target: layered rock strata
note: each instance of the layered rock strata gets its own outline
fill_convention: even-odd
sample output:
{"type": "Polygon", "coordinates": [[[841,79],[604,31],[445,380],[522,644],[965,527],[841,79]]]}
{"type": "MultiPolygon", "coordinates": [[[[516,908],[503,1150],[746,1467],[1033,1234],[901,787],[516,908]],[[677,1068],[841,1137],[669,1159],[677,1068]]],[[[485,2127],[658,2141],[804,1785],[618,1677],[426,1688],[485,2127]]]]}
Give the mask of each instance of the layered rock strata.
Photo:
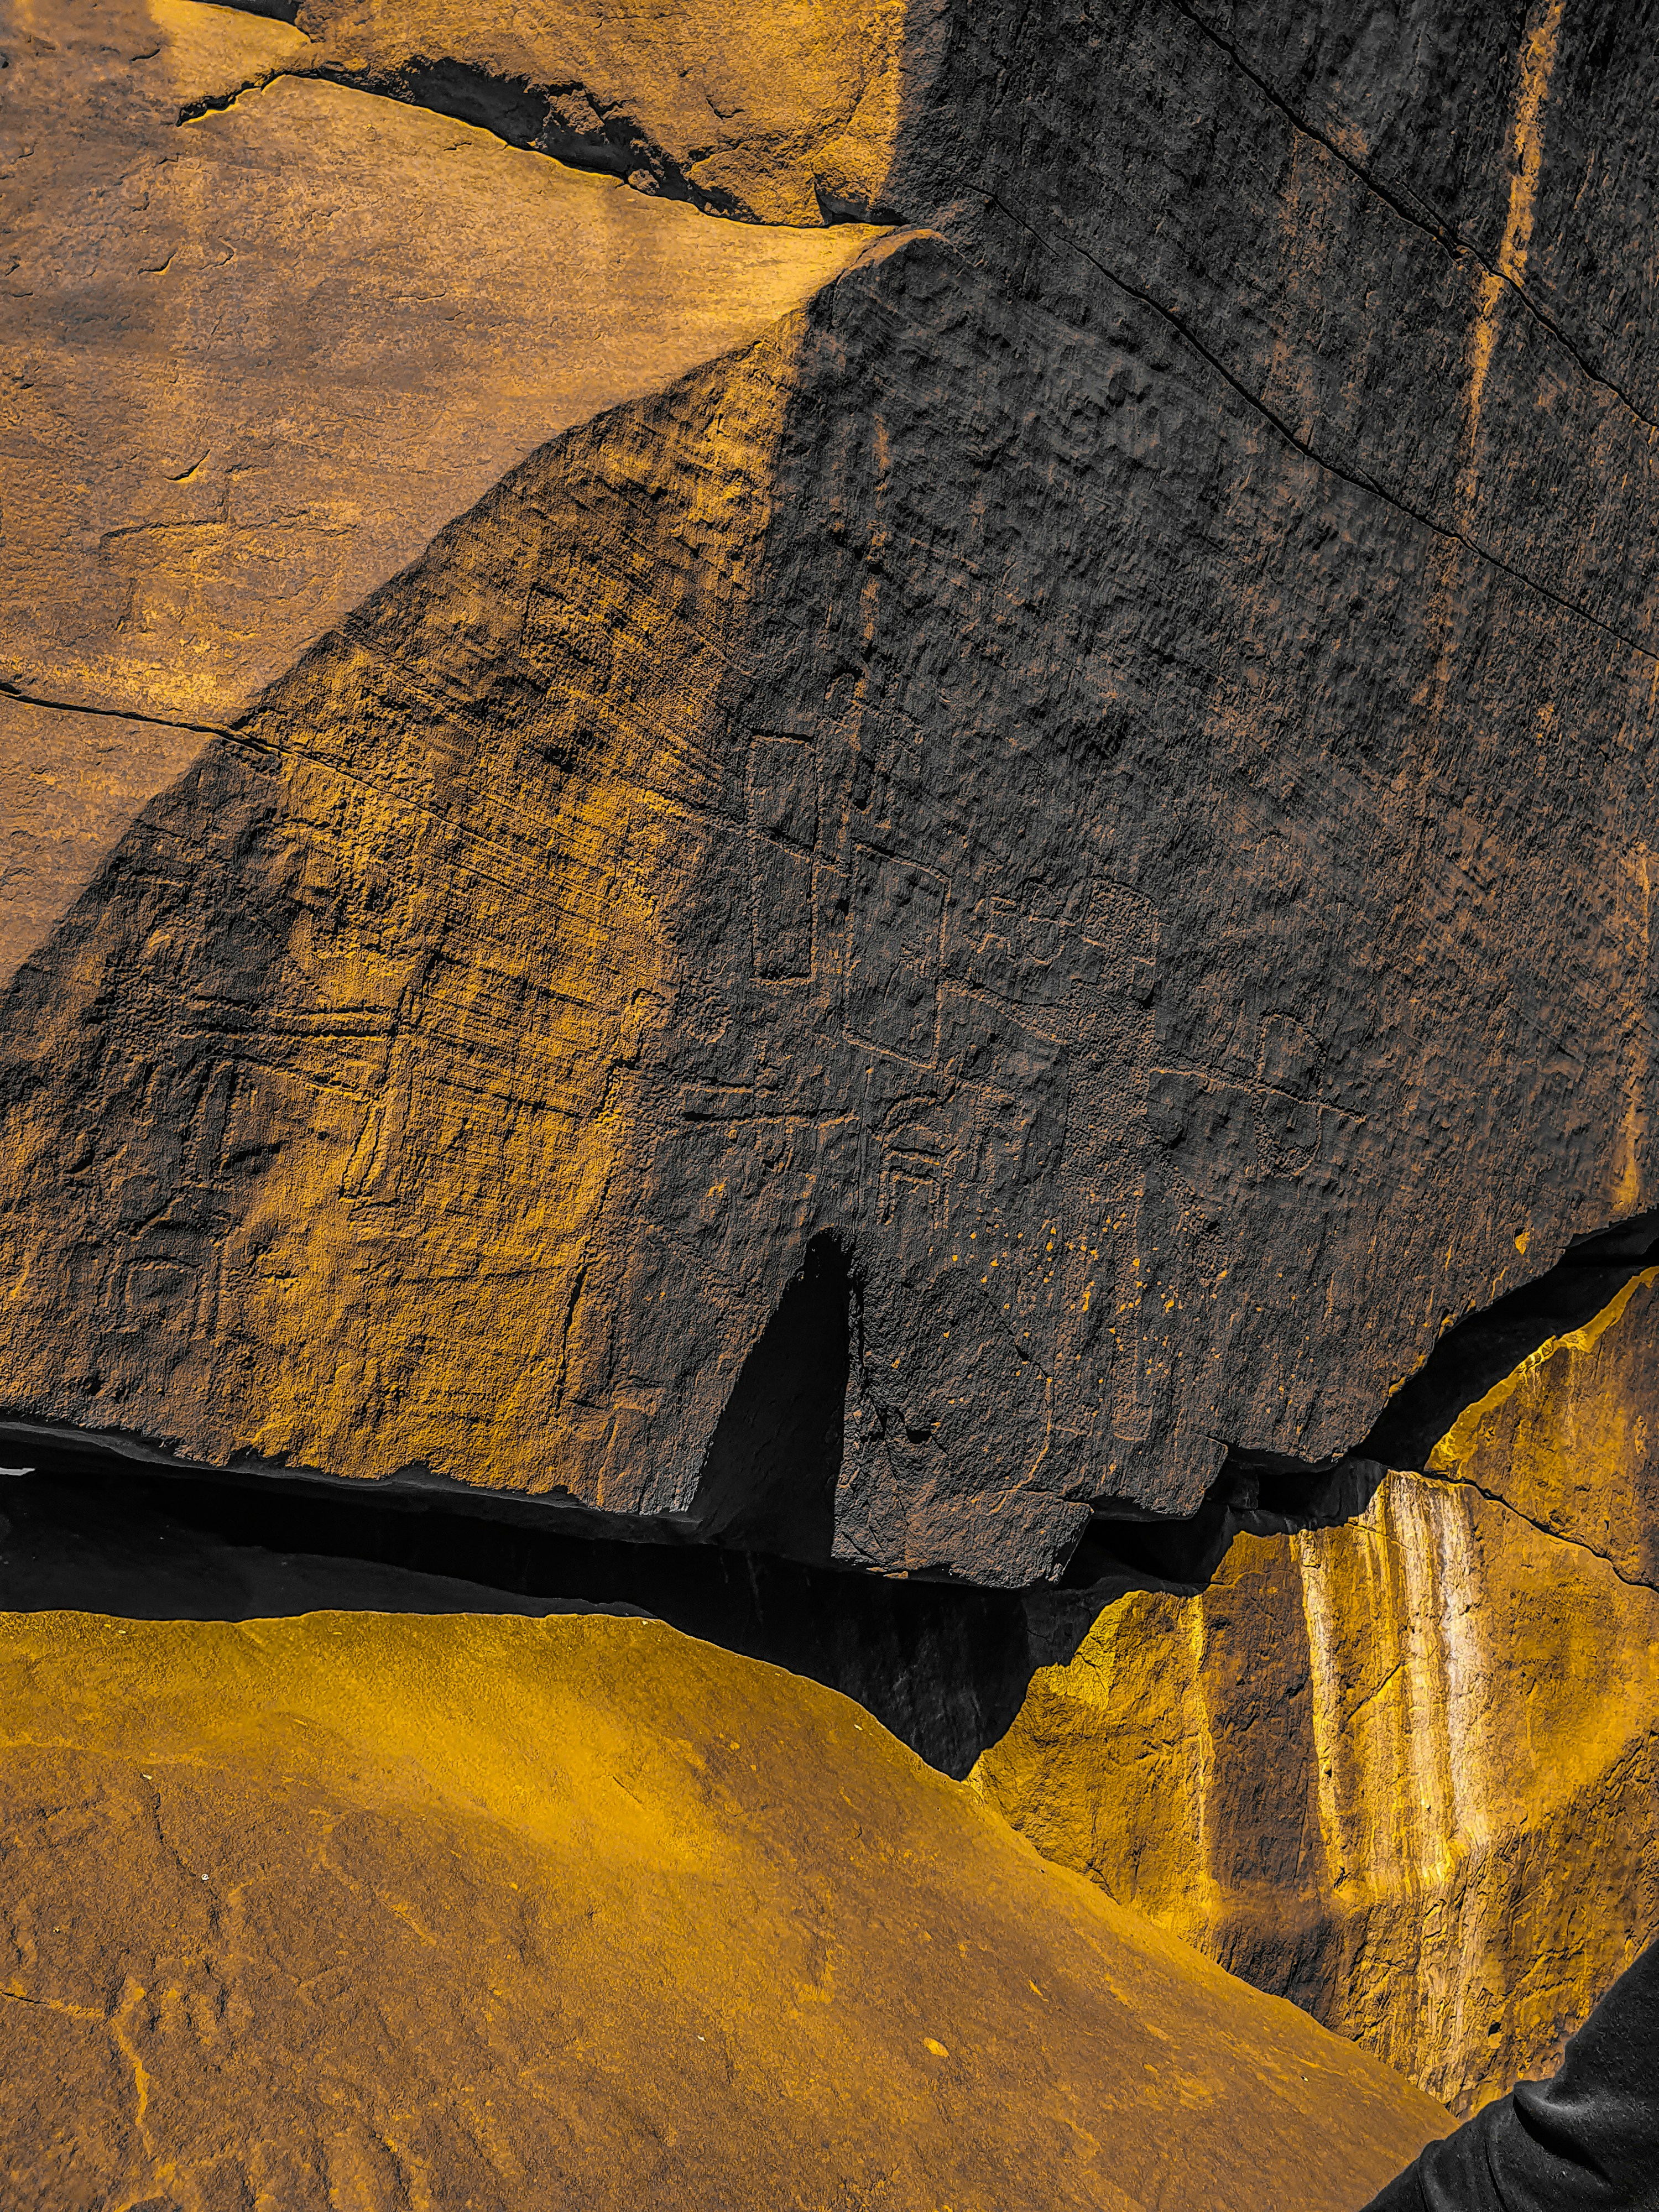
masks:
{"type": "Polygon", "coordinates": [[[1583,1326],[1548,1340],[1464,1412],[1415,1474],[1354,1462],[1333,1482],[1325,1524],[1271,1534],[1269,1517],[1250,1514],[1206,1589],[1124,1594],[1103,1608],[1069,1665],[1040,1671],[1013,1728],[975,1769],[977,1785],[1042,1850],[1390,2060],[1460,2111],[1553,2067],[1565,2038],[1659,1926],[1655,1712],[1659,1711],[1659,1588],[1653,1575],[1651,1422],[1659,1270],[1646,1269],[1583,1326]]]}
{"type": "Polygon", "coordinates": [[[480,2211],[567,2199],[592,2207],[921,2203],[1132,2211],[1168,2203],[1172,2157],[1193,2202],[1346,2212],[1449,2122],[1443,2108],[1288,2006],[1255,1993],[1029,1850],[967,1793],[928,1771],[845,1699],[645,1622],[424,1620],[329,1614],[243,1627],[129,1623],[61,1613],[8,1621],[0,1635],[9,1874],[0,1923],[0,2033],[7,2044],[0,2166],[9,2205],[81,2212],[107,2205],[471,2203],[480,2211]]]}

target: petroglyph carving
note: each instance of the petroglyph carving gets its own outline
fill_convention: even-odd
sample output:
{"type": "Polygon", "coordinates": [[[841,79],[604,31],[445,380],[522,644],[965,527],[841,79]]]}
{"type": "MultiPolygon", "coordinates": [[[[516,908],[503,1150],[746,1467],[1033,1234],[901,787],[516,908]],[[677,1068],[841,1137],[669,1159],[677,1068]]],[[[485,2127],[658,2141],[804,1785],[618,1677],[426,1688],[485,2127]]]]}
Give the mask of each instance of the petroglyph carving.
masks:
{"type": "Polygon", "coordinates": [[[931,870],[860,845],[855,848],[844,975],[843,1018],[849,1038],[918,1065],[929,1066],[937,1059],[940,944],[946,896],[945,882],[931,870]]]}
{"type": "Polygon", "coordinates": [[[795,738],[757,735],[750,744],[745,775],[756,975],[766,981],[809,980],[814,971],[814,853],[817,839],[818,803],[816,763],[810,744],[795,738]]]}

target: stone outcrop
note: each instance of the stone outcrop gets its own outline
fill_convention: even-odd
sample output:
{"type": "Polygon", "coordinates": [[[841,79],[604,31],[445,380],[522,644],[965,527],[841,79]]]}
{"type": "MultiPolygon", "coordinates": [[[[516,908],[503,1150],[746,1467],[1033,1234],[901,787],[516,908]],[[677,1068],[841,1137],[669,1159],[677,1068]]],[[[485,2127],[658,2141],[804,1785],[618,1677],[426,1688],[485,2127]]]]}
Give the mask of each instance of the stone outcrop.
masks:
{"type": "MultiPolygon", "coordinates": [[[[1352,1446],[1447,1323],[1548,1267],[1569,1240],[1648,1203],[1651,635],[1643,487],[1654,400],[1595,268],[1624,265],[1643,55],[1547,4],[1517,46],[1484,10],[1447,24],[1444,47],[1366,44],[1343,11],[1225,34],[1198,9],[1040,17],[961,9],[908,25],[882,211],[910,223],[817,291],[861,242],[838,227],[783,234],[496,147],[402,101],[296,74],[305,30],[244,17],[264,86],[167,129],[179,149],[217,147],[295,239],[307,193],[340,194],[328,133],[469,152],[437,167],[602,215],[640,244],[610,293],[611,323],[684,299],[629,399],[543,447],[294,663],[136,817],[67,918],[29,953],[4,1014],[6,1402],[21,1420],[127,1433],[185,1456],[459,1479],[872,1566],[1018,1585],[1058,1573],[1096,1511],[1190,1512],[1231,1447],[1316,1461],[1352,1446]],[[729,307],[708,259],[758,253],[800,307],[731,355],[663,384],[676,355],[731,344],[765,287],[729,307]],[[844,1319],[747,1369],[793,1282],[843,1267],[844,1319]]],[[[136,650],[145,592],[107,548],[183,542],[118,485],[100,533],[102,601],[53,568],[45,587],[99,669],[136,650]]],[[[428,15],[385,9],[363,65],[397,75],[411,56],[562,85],[576,64],[430,39],[428,15]]],[[[146,202],[157,268],[256,260],[235,216],[162,211],[190,162],[166,161],[146,202]]],[[[430,502],[390,534],[349,527],[315,603],[270,635],[297,644],[418,536],[430,502]]],[[[271,337],[297,383],[323,359],[331,287],[318,283],[271,337]]],[[[597,376],[536,408],[480,410],[524,442],[613,396],[597,376]]],[[[225,489],[192,489],[196,437],[165,455],[186,540],[225,489]]],[[[15,664],[62,696],[56,611],[15,664]]],[[[123,198],[71,204],[76,237],[126,237],[123,198]]],[[[205,696],[164,589],[175,698],[205,696]]],[[[66,376],[75,347],[43,326],[40,375],[66,376]]],[[[324,8],[307,51],[368,38],[324,8]]],[[[478,293],[523,315],[514,275],[479,270],[478,293]]],[[[848,28],[851,90],[887,33],[848,28]]],[[[432,441],[500,475],[459,422],[432,441]]],[[[510,263],[529,218],[494,226],[510,263]]],[[[421,330],[453,320],[437,283],[421,330]]]]}
{"type": "MultiPolygon", "coordinates": [[[[975,1623],[994,1623],[1000,1686],[884,1702],[958,1765],[1038,1647],[1054,1658],[977,1780],[1042,1849],[1465,2104],[1539,2065],[1654,1919],[1655,1486],[1649,1455],[1656,1182],[1654,373],[1646,343],[1656,52],[1636,10],[1082,0],[543,9],[477,0],[13,0],[0,82],[9,261],[0,354],[0,1457],[104,1449],[119,1465],[333,1486],[356,1503],[532,1513],[574,1541],[764,1557],[753,1590],[823,1589],[825,1570],[958,1585],[975,1611],[848,1598],[871,1640],[822,1668],[859,1683],[917,1622],[940,1672],[975,1623]],[[1097,1562],[1165,1544],[1190,1567],[1216,1532],[1237,1539],[1217,1570],[1100,1585],[1097,1562]]],[[[227,1803],[299,1854],[258,1723],[227,1803]]],[[[180,1632],[170,1666],[241,1667],[252,1632],[180,1632]]],[[[1052,2143],[1029,2169],[1033,2202],[1066,2202],[1052,2143]]],[[[409,1633],[412,1665],[467,1644],[457,1628],[409,1633]]],[[[492,1629],[504,1680],[543,1630],[492,1629]]]]}
{"type": "Polygon", "coordinates": [[[1461,2111],[1553,2066],[1565,2038],[1659,1926],[1659,1841],[1654,1831],[1659,1629],[1648,1452],[1659,1269],[1646,1269],[1583,1326],[1548,1339],[1462,1413],[1416,1474],[1352,1462],[1331,1482],[1322,1523],[1272,1534],[1270,1517],[1251,1510],[1206,1589],[1128,1591],[1105,1605],[1069,1665],[1041,1671],[1010,1733],[980,1760],[973,1779],[1036,1844],[1261,1985],[1291,1996],[1338,2032],[1360,2039],[1461,2111]]]}
{"type": "Polygon", "coordinates": [[[0,1918],[0,2033],[6,2039],[0,2165],[8,2205],[84,2212],[109,2204],[474,2205],[921,2204],[1127,2211],[1167,2204],[1173,2154],[1191,2202],[1347,2212],[1448,2123],[1443,2109],[1287,2005],[1257,1994],[1030,1851],[962,1789],[930,1772],[845,1699],[645,1622],[392,1620],[333,1614],[247,1626],[138,1624],[47,1613],[0,1631],[8,1878],[0,1918]]]}

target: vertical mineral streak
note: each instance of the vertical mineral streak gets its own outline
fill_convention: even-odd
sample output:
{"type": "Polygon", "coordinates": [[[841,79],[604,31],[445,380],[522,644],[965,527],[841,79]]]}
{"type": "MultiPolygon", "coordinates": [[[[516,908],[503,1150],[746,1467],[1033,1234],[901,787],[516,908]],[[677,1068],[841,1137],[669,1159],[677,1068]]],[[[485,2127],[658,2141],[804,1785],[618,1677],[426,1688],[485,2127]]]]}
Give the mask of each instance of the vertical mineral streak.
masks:
{"type": "Polygon", "coordinates": [[[1520,57],[1521,82],[1511,131],[1508,209],[1495,266],[1483,267],[1478,283],[1476,318],[1472,338],[1466,412],[1467,463],[1463,485],[1465,501],[1472,501],[1476,490],[1482,404],[1497,338],[1498,311],[1506,287],[1523,287],[1537,203],[1544,143],[1544,113],[1558,49],[1565,0],[1544,0],[1532,10],[1520,57]]]}
{"type": "Polygon", "coordinates": [[[1548,2072],[1557,2045],[1659,1918],[1659,1845],[1650,1821],[1659,1614],[1649,1417],[1659,1358],[1659,1268],[1638,1272],[1588,1322],[1548,1337],[1452,1419],[1417,1474],[1357,1462],[1369,1495],[1349,1519],[1273,1535],[1243,1534],[1201,1593],[1135,1589],[1105,1604],[1069,1665],[1040,1670],[1009,1733],[979,1761],[973,1780],[1036,1844],[1252,1979],[1297,1999],[1462,2109],[1479,2104],[1524,2073],[1548,2072]]]}

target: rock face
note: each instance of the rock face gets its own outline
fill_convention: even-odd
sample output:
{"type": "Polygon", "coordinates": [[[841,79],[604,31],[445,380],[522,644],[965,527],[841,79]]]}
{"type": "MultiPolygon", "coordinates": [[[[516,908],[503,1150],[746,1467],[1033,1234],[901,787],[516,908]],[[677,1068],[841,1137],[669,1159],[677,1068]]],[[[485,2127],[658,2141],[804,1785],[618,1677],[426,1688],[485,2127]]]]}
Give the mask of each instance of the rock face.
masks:
{"type": "Polygon", "coordinates": [[[1549,1340],[1468,1410],[1430,1455],[1426,1475],[1352,1462],[1331,1500],[1334,1525],[1239,1536],[1202,1593],[1127,1593],[1104,1607],[1070,1665],[1040,1673],[1012,1729],[975,1768],[975,1781],[1036,1844],[1261,1985],[1293,1996],[1334,2029],[1364,2042],[1461,2111],[1554,2065],[1561,2042],[1659,1926],[1659,1841],[1654,1832],[1659,1630],[1648,1450],[1659,1271],[1649,1269],[1584,1327],[1549,1340]]]}
{"type": "MultiPolygon", "coordinates": [[[[1231,1446],[1316,1461],[1351,1447],[1443,1328],[1650,1200],[1651,678],[1646,455],[1653,413],[1624,299],[1590,272],[1628,267],[1648,54],[1621,20],[1570,24],[1550,0],[1520,40],[1483,9],[1392,45],[1357,13],[1261,10],[1225,34],[1195,9],[1034,17],[963,7],[906,27],[880,211],[909,222],[849,270],[862,235],[726,221],[513,150],[409,106],[441,61],[627,116],[688,181],[765,159],[798,182],[885,70],[891,20],[849,16],[799,78],[770,69],[785,21],[763,15],[732,52],[802,119],[780,137],[759,108],[708,141],[652,104],[681,64],[617,18],[585,47],[492,46],[484,12],[300,10],[300,27],[216,15],[250,44],[132,105],[144,69],[118,41],[57,174],[19,163],[54,239],[94,240],[131,295],[179,276],[220,334],[233,298],[289,391],[368,343],[375,436],[336,443],[356,512],[219,686],[268,669],[276,678],[137,817],[15,982],[3,1019],[5,1400],[21,1419],[132,1434],[186,1455],[456,1478],[875,1567],[1018,1585],[1057,1573],[1096,1510],[1191,1511],[1231,1446]],[[383,527],[382,356],[432,330],[460,350],[405,416],[451,464],[383,527]],[[581,333],[606,332],[599,362],[525,337],[527,239],[568,238],[581,333]],[[790,1285],[841,1271],[842,1318],[798,1328],[782,1310],[790,1285]],[[404,574],[343,613],[464,491],[501,478],[404,574]],[[644,388],[502,474],[505,449],[644,388]],[[401,100],[296,75],[318,59],[401,100]],[[479,304],[455,337],[456,270],[479,304]],[[335,620],[284,675],[271,662],[335,620]]],[[[100,470],[98,554],[47,563],[13,616],[21,688],[134,710],[133,689],[212,720],[173,547],[199,591],[243,496],[234,425],[216,461],[167,386],[161,493],[100,470]]],[[[99,793],[102,829],[64,830],[55,792],[21,835],[70,854],[36,875],[25,935],[74,890],[141,778],[99,776],[67,717],[58,787],[99,793]]],[[[75,326],[36,307],[38,371],[88,417],[75,326]]],[[[47,67],[71,88],[97,72],[74,40],[47,67]]]]}
{"type": "Polygon", "coordinates": [[[853,226],[812,234],[720,222],[525,152],[465,123],[291,74],[309,45],[294,28],[188,0],[35,9],[40,32],[15,44],[4,77],[5,112],[20,147],[6,182],[13,254],[0,361],[9,394],[0,443],[10,483],[0,611],[0,678],[22,694],[125,718],[79,722],[0,700],[0,788],[9,832],[0,862],[0,976],[40,944],[148,799],[167,784],[291,659],[553,432],[657,386],[769,325],[853,258],[872,234],[853,226]]]}
{"type": "Polygon", "coordinates": [[[4,2100],[0,2151],[8,2205],[83,2212],[113,2203],[185,2206],[580,2203],[586,2206],[924,2203],[1123,2211],[1166,2203],[1175,2144],[1191,2202],[1347,2212],[1448,2123],[1442,2108],[1285,2004],[1257,1995],[1026,1849],[966,1792],[931,1773],[846,1700],[646,1622],[428,1620],[325,1614],[244,1627],[121,1623],[77,1614],[9,1620],[0,1640],[5,1714],[4,2100]]]}
{"type": "MultiPolygon", "coordinates": [[[[1289,0],[945,0],[749,9],[472,0],[12,0],[0,73],[0,172],[9,195],[0,654],[0,1448],[354,1486],[357,1500],[525,1508],[562,1535],[767,1557],[754,1596],[862,1573],[960,1583],[981,1613],[844,1608],[947,1654],[973,1620],[1060,1660],[980,1771],[983,1789],[1046,1850],[1464,2101],[1537,2064],[1653,1918],[1654,1482],[1648,1459],[1656,1187],[1656,785],[1650,133],[1659,55],[1638,9],[1289,0]],[[1209,1586],[1102,1591],[1092,1561],[1165,1538],[1190,1554],[1233,1513],[1239,1541],[1209,1586]]],[[[258,1727],[238,1796],[301,1859],[258,1727]]],[[[916,1706],[955,1759],[997,1703],[916,1706]]],[[[180,1636],[176,1664],[240,1667],[254,1632],[180,1636]]],[[[1053,2142],[1024,2168],[1043,2203],[1073,2186],[1053,2142]]]]}

